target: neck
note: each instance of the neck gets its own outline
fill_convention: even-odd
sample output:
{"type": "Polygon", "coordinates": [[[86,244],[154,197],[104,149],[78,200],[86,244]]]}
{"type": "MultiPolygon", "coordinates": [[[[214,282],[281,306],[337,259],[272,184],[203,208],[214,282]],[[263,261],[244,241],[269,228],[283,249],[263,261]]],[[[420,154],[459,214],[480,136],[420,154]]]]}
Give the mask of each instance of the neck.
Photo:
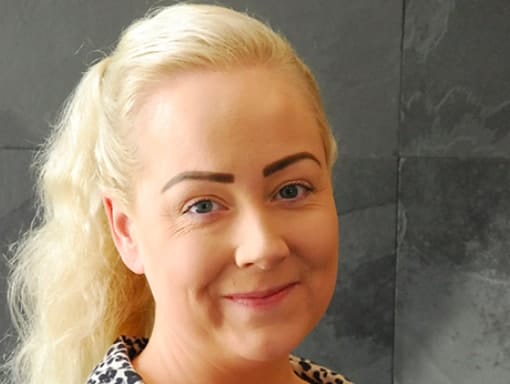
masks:
{"type": "Polygon", "coordinates": [[[160,384],[167,383],[182,384],[186,383],[207,384],[238,384],[241,377],[243,384],[304,384],[293,372],[287,355],[278,359],[266,362],[252,361],[240,357],[229,359],[210,352],[202,353],[195,348],[180,348],[178,343],[173,340],[168,340],[163,343],[159,339],[152,337],[147,346],[133,362],[134,368],[142,377],[145,384],[160,384]]]}

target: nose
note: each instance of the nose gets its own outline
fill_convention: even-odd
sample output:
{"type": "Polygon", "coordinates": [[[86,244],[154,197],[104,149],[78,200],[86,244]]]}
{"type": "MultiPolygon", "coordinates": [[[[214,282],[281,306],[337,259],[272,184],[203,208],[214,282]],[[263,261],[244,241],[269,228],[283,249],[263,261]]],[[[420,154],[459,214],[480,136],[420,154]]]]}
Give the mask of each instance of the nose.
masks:
{"type": "Polygon", "coordinates": [[[235,252],[235,263],[240,268],[254,266],[262,270],[269,270],[273,268],[289,256],[290,250],[286,241],[281,232],[282,227],[278,222],[277,218],[269,214],[261,214],[260,212],[255,214],[246,214],[238,227],[237,245],[235,252]]]}

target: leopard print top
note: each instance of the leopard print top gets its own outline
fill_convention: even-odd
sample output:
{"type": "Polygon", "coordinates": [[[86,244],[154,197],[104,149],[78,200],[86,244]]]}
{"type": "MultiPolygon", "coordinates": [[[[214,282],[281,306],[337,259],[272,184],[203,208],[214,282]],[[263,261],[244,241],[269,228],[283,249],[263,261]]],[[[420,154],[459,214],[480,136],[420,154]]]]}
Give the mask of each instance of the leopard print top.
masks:
{"type": "MultiPolygon", "coordinates": [[[[87,384],[143,384],[143,379],[134,369],[131,362],[146,346],[148,339],[122,336],[118,338],[107,352],[102,362],[97,365],[87,380],[87,384]]],[[[294,371],[296,375],[306,382],[312,384],[353,384],[347,379],[341,375],[316,364],[311,361],[291,355],[289,358],[294,371]]]]}

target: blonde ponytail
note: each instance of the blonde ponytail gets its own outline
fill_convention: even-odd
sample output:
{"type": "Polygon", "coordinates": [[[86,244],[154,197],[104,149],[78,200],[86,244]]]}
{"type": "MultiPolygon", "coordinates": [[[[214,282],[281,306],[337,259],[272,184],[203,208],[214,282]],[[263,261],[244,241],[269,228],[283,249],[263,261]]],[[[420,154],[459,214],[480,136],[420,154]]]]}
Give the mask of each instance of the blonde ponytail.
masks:
{"type": "Polygon", "coordinates": [[[12,263],[13,269],[10,277],[9,300],[14,321],[20,336],[20,347],[11,363],[15,383],[82,383],[108,345],[121,333],[147,335],[150,329],[152,300],[144,279],[133,275],[122,264],[112,242],[101,202],[101,193],[96,160],[96,147],[100,131],[107,122],[102,107],[101,82],[109,60],[105,59],[91,67],[85,75],[65,106],[59,124],[35,161],[40,170],[37,181],[41,222],[39,227],[28,232],[18,243],[12,263]]]}

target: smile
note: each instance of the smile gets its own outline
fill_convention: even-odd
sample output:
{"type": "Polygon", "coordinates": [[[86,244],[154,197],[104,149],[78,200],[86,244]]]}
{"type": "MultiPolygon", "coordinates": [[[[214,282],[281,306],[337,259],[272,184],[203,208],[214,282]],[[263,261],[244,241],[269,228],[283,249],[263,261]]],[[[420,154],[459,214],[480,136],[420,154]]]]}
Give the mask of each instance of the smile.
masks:
{"type": "Polygon", "coordinates": [[[250,292],[233,294],[224,296],[227,299],[233,302],[247,307],[256,308],[272,307],[285,299],[298,284],[295,282],[268,289],[254,291],[250,292]]]}

